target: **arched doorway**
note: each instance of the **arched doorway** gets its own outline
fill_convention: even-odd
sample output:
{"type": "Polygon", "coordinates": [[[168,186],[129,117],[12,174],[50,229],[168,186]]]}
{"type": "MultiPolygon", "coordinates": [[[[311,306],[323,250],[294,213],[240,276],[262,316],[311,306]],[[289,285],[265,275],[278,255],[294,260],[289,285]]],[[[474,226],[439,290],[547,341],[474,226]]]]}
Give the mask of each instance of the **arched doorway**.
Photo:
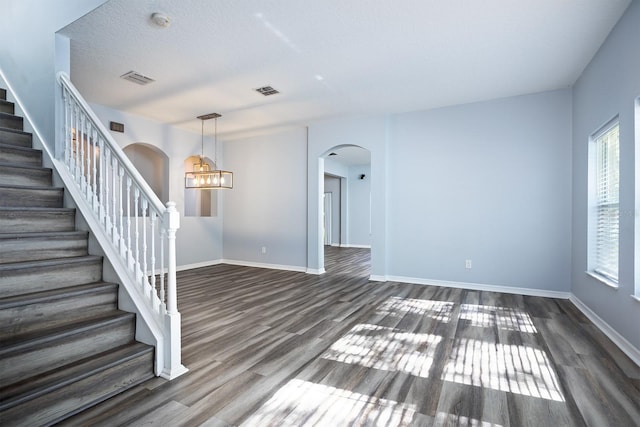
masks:
{"type": "Polygon", "coordinates": [[[169,199],[169,158],[162,150],[152,145],[140,142],[131,144],[123,148],[124,152],[154,192],[161,202],[166,203],[169,199]]]}
{"type": "Polygon", "coordinates": [[[322,211],[321,220],[324,259],[321,265],[325,271],[328,267],[328,262],[334,262],[337,257],[357,255],[354,252],[360,252],[358,258],[362,260],[366,259],[368,270],[370,257],[371,239],[371,155],[370,150],[354,145],[343,145],[334,147],[322,154],[322,202],[321,207],[322,211]],[[351,252],[344,248],[352,248],[351,252]]]}

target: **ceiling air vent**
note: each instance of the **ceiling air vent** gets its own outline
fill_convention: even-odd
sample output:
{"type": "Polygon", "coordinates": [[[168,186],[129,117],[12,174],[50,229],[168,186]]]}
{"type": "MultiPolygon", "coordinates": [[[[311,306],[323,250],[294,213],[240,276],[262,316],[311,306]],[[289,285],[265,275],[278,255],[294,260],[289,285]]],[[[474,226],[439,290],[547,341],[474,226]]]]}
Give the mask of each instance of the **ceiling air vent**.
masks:
{"type": "Polygon", "coordinates": [[[266,86],[262,87],[255,89],[258,93],[260,93],[265,96],[268,96],[280,93],[279,91],[270,86],[266,86]]]}
{"type": "Polygon", "coordinates": [[[140,85],[146,85],[155,81],[155,80],[151,78],[134,71],[130,71],[126,73],[120,76],[120,77],[124,79],[140,85]]]}

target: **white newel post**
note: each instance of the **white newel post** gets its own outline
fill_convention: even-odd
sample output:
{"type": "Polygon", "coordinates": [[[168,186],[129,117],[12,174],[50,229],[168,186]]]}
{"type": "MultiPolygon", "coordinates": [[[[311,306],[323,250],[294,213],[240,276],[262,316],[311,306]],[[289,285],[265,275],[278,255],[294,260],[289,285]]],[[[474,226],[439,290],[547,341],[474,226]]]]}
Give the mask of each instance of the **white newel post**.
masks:
{"type": "Polygon", "coordinates": [[[168,259],[167,290],[166,312],[164,321],[165,333],[165,341],[164,346],[165,350],[164,365],[162,376],[168,379],[172,379],[186,372],[187,368],[182,365],[181,360],[181,316],[177,309],[176,259],[176,251],[175,234],[180,225],[179,212],[176,210],[174,202],[168,202],[165,214],[165,222],[167,229],[168,259]]]}

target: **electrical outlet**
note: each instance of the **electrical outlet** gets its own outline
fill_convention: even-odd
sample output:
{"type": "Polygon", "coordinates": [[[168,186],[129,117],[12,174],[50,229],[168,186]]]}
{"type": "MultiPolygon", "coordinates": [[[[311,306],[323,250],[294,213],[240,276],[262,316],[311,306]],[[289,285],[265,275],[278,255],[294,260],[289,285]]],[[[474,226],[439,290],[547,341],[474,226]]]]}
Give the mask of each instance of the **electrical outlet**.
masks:
{"type": "Polygon", "coordinates": [[[261,249],[261,253],[264,254],[268,253],[267,252],[267,247],[265,246],[264,245],[261,249]]]}
{"type": "Polygon", "coordinates": [[[467,259],[466,261],[465,259],[465,268],[467,269],[471,269],[472,267],[472,261],[471,259],[467,259]]]}

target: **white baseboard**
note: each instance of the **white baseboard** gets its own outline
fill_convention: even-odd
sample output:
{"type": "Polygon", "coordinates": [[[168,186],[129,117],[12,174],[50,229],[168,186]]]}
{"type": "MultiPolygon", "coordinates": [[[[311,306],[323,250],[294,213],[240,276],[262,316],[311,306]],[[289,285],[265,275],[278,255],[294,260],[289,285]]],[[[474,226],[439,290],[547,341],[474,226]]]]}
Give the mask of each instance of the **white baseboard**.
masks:
{"type": "Polygon", "coordinates": [[[370,275],[369,279],[370,281],[381,282],[385,282],[387,281],[387,277],[382,275],[370,275]]]}
{"type": "Polygon", "coordinates": [[[247,261],[235,260],[223,259],[220,263],[241,266],[261,268],[281,270],[299,272],[307,272],[307,268],[302,266],[282,265],[276,264],[262,263],[247,261]]]}
{"type": "Polygon", "coordinates": [[[176,271],[181,271],[199,268],[211,266],[218,265],[222,263],[222,259],[216,259],[218,260],[214,260],[202,262],[181,265],[176,267],[176,271]]]}
{"type": "Polygon", "coordinates": [[[225,264],[249,267],[263,268],[299,272],[305,272],[313,274],[323,274],[325,270],[319,271],[311,270],[304,267],[285,265],[252,262],[248,261],[224,259],[219,259],[215,260],[182,265],[177,267],[175,271],[181,271],[217,265],[225,264]]]}
{"type": "Polygon", "coordinates": [[[590,308],[577,297],[573,294],[571,294],[570,301],[592,322],[632,360],[636,365],[640,366],[640,349],[635,347],[625,338],[601,318],[590,308]]]}
{"type": "Polygon", "coordinates": [[[351,244],[340,244],[340,247],[347,248],[358,248],[367,249],[371,249],[371,245],[367,245],[351,244]]]}
{"type": "Polygon", "coordinates": [[[493,285],[465,282],[459,282],[429,279],[416,278],[400,276],[386,276],[387,281],[391,281],[424,285],[428,285],[455,288],[484,291],[498,292],[523,295],[564,299],[569,299],[571,295],[570,292],[557,291],[498,285],[493,285]]]}
{"type": "Polygon", "coordinates": [[[320,275],[325,273],[327,271],[323,268],[318,269],[306,268],[305,272],[308,274],[320,275]]]}

